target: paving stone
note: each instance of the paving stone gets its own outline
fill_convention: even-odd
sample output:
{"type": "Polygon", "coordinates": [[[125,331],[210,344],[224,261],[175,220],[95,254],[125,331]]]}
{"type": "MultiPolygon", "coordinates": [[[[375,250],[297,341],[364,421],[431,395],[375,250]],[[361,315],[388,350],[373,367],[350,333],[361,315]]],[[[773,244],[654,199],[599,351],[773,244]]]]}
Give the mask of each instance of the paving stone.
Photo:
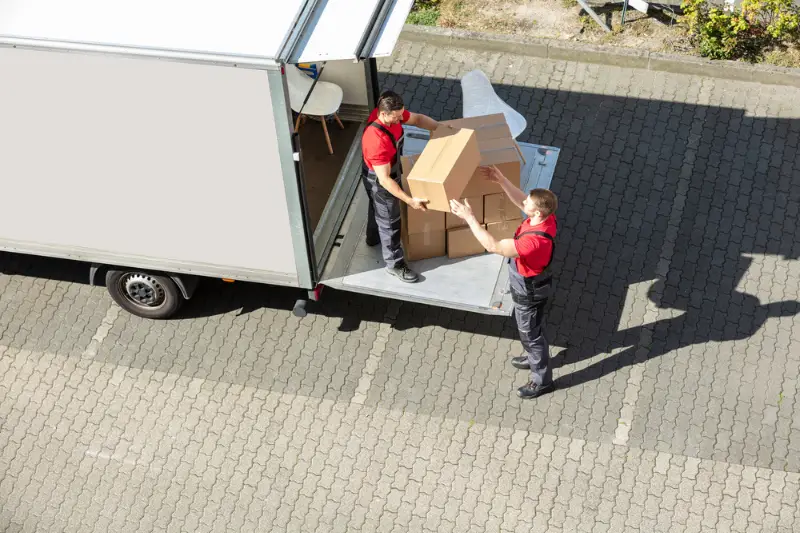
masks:
{"type": "Polygon", "coordinates": [[[556,531],[795,531],[800,529],[800,426],[796,422],[800,343],[797,218],[800,213],[797,148],[800,135],[798,90],[732,81],[456,49],[401,41],[393,57],[379,60],[379,84],[401,91],[410,109],[442,119],[460,116],[459,77],[476,67],[485,71],[504,98],[526,116],[529,125],[518,140],[562,148],[551,187],[559,196],[558,290],[550,303],[547,333],[553,349],[557,391],[533,402],[520,402],[513,391],[526,379],[507,364],[521,350],[510,320],[342,293],[326,295],[316,313],[301,321],[291,314],[295,290],[205,282],[189,306],[197,317],[153,323],[120,312],[99,287],[82,286],[86,267],[75,263],[0,253],[0,494],[0,531],[529,531],[533,526],[556,531]],[[351,404],[373,352],[381,356],[363,403],[351,404]],[[93,341],[105,320],[112,325],[101,342],[93,341]]]}

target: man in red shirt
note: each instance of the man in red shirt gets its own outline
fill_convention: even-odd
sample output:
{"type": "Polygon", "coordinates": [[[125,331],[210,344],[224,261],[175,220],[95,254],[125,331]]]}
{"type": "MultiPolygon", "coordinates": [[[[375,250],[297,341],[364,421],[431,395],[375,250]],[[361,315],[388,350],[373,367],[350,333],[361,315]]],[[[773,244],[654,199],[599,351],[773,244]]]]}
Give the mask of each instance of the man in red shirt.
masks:
{"type": "Polygon", "coordinates": [[[548,189],[534,189],[527,194],[516,187],[495,167],[481,169],[487,179],[500,184],[506,194],[527,216],[515,233],[513,239],[496,240],[476,219],[468,203],[463,204],[451,199],[451,211],[468,223],[474,235],[488,252],[508,257],[511,294],[514,302],[514,312],[522,344],[526,355],[512,358],[512,365],[521,369],[530,369],[532,373],[530,382],[518,389],[519,396],[524,399],[537,397],[554,389],[552,370],[549,363],[549,347],[543,333],[544,308],[552,291],[552,280],[549,268],[555,251],[557,197],[548,189]]]}
{"type": "Polygon", "coordinates": [[[427,116],[407,111],[401,97],[392,91],[385,91],[380,97],[377,106],[369,116],[362,138],[362,178],[369,200],[369,209],[366,242],[370,246],[381,244],[387,271],[402,281],[411,283],[418,281],[418,274],[409,269],[405,261],[401,241],[401,227],[400,200],[415,209],[426,211],[427,199],[414,198],[402,191],[400,158],[403,154],[403,124],[409,124],[433,131],[441,124],[427,116]]]}

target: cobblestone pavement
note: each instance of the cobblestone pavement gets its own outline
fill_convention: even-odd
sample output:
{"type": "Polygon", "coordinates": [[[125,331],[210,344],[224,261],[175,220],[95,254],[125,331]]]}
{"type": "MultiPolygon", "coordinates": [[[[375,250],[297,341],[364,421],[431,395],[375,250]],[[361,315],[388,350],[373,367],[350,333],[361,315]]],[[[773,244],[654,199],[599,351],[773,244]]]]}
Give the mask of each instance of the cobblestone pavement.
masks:
{"type": "Polygon", "coordinates": [[[800,90],[401,43],[394,57],[381,63],[381,84],[401,90],[412,109],[451,119],[461,105],[457,77],[475,67],[489,73],[502,97],[527,114],[530,127],[521,139],[563,148],[552,188],[560,197],[559,290],[551,305],[549,325],[559,390],[534,402],[520,402],[513,392],[526,378],[506,361],[519,350],[511,321],[329,291],[318,313],[300,321],[291,315],[292,290],[208,282],[179,321],[147,322],[118,311],[101,288],[87,287],[82,264],[0,255],[0,531],[148,532],[153,531],[365,531],[762,532],[800,532],[799,287],[800,90]]]}

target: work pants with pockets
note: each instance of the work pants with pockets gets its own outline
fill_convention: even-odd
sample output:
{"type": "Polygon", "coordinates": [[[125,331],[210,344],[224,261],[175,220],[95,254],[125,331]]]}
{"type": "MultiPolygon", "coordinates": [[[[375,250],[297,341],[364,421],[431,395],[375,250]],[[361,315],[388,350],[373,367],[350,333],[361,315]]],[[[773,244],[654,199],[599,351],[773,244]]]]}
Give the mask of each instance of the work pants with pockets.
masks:
{"type": "MultiPolygon", "coordinates": [[[[405,266],[404,253],[401,240],[401,211],[400,200],[379,184],[377,176],[374,172],[370,171],[366,175],[362,174],[362,180],[367,192],[369,203],[369,209],[367,227],[367,241],[373,243],[380,239],[383,258],[387,267],[392,268],[405,266]]],[[[396,176],[391,177],[397,181],[396,176]]]]}

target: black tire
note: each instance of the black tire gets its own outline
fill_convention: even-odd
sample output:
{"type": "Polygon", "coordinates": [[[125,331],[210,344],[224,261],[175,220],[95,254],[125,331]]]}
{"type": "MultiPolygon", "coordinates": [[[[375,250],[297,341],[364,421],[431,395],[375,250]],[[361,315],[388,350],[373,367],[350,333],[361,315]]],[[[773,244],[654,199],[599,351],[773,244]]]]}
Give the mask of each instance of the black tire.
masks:
{"type": "Polygon", "coordinates": [[[111,297],[119,306],[135,316],[151,319],[166,319],[172,317],[180,308],[184,300],[183,296],[174,281],[167,276],[159,275],[143,271],[130,271],[108,270],[106,274],[106,287],[111,297]]]}

